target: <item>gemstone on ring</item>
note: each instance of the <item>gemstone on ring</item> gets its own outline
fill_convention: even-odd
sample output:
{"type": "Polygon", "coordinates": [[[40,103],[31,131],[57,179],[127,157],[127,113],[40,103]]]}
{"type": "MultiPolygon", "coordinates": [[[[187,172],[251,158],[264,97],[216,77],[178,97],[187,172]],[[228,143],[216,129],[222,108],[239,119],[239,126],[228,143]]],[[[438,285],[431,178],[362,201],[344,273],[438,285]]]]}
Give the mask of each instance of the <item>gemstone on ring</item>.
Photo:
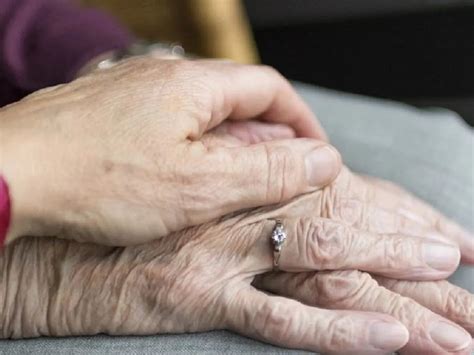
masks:
{"type": "Polygon", "coordinates": [[[281,222],[277,221],[277,223],[272,233],[271,240],[275,250],[280,251],[282,246],[285,241],[287,237],[286,233],[281,222]]]}

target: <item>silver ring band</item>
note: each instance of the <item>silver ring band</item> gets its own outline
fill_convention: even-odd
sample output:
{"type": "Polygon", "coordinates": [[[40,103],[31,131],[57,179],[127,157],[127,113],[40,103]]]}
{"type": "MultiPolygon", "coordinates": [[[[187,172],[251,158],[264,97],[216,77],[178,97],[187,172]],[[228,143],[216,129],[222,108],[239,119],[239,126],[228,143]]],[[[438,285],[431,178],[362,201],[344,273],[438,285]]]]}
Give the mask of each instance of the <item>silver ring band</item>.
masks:
{"type": "Polygon", "coordinates": [[[279,271],[279,262],[280,260],[282,247],[287,237],[287,235],[281,220],[277,220],[271,236],[271,241],[273,248],[273,267],[274,271],[279,271]]]}

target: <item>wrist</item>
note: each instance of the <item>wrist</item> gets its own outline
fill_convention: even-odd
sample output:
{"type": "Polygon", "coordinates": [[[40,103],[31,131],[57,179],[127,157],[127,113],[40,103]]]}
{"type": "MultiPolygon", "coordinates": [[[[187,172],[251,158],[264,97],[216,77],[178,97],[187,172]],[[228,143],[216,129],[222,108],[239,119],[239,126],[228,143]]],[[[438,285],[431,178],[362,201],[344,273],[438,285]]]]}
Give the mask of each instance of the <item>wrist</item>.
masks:
{"type": "MultiPolygon", "coordinates": [[[[41,185],[35,183],[34,179],[37,174],[31,161],[35,161],[33,155],[35,143],[28,129],[22,129],[21,120],[15,120],[10,114],[10,109],[0,110],[0,173],[9,189],[10,211],[10,217],[9,226],[6,235],[5,244],[11,243],[14,240],[22,236],[31,235],[42,235],[40,225],[44,224],[45,216],[47,209],[47,205],[40,195],[41,185]]],[[[12,108],[15,106],[8,106],[12,108]]]]}
{"type": "Polygon", "coordinates": [[[0,310],[0,338],[27,338],[43,336],[66,336],[93,335],[101,333],[109,333],[113,327],[114,313],[118,309],[111,299],[115,295],[119,295],[122,288],[111,281],[117,273],[106,266],[108,257],[112,252],[111,248],[97,246],[90,244],[83,244],[50,238],[34,239],[22,239],[0,254],[0,268],[4,277],[0,277],[0,299],[2,303],[0,310]],[[25,318],[20,315],[30,315],[25,318]]]}

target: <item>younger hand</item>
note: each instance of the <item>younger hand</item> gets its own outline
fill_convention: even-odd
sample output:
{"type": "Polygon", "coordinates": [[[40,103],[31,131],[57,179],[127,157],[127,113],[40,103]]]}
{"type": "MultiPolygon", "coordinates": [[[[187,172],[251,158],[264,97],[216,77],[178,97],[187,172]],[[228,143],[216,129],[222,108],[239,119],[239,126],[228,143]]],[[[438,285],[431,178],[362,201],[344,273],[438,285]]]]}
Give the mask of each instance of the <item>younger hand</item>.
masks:
{"type": "Polygon", "coordinates": [[[108,70],[96,71],[71,83],[38,91],[19,102],[0,110],[0,172],[9,184],[13,202],[12,222],[6,243],[20,236],[55,236],[112,245],[127,245],[143,243],[189,226],[196,225],[237,210],[280,202],[302,193],[313,191],[329,183],[339,172],[341,161],[336,150],[320,140],[326,138],[313,114],[283,77],[269,67],[240,65],[228,62],[210,61],[162,60],[146,56],[125,61],[108,70]],[[201,139],[204,134],[225,120],[242,121],[253,118],[277,123],[281,139],[238,147],[208,147],[201,139]]]}

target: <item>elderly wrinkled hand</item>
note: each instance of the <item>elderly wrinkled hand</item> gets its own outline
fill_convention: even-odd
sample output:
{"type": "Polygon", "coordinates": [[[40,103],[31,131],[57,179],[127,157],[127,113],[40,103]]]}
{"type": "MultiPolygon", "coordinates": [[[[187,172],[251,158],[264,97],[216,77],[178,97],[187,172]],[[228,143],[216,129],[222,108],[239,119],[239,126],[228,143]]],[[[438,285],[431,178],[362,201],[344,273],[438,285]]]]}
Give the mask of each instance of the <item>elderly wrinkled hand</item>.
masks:
{"type": "Polygon", "coordinates": [[[228,329],[282,346],[329,352],[383,353],[403,348],[406,354],[424,350],[467,353],[471,338],[463,328],[473,331],[473,296],[443,281],[428,281],[445,278],[456,269],[460,256],[457,246],[436,239],[415,237],[402,233],[395,224],[378,233],[363,213],[342,213],[348,201],[359,201],[365,213],[375,193],[389,193],[382,185],[370,183],[345,169],[332,185],[276,207],[267,207],[236,214],[177,233],[148,244],[123,248],[100,247],[51,239],[21,240],[5,250],[0,262],[2,273],[0,294],[5,295],[3,337],[63,336],[104,333],[113,334],[148,334],[204,331],[214,329],[228,329]],[[279,265],[281,272],[273,274],[273,256],[270,239],[277,218],[285,225],[288,237],[282,248],[279,265]],[[381,287],[364,271],[376,275],[379,282],[392,290],[381,287]],[[416,279],[419,282],[392,281],[399,278],[416,279]],[[268,295],[253,287],[258,287],[276,294],[268,295]],[[20,314],[35,314],[26,321],[20,314]],[[363,271],[344,271],[356,268],[363,271]],[[431,292],[430,299],[424,291],[431,292]]]}
{"type": "Polygon", "coordinates": [[[336,177],[341,165],[338,152],[320,139],[326,138],[313,114],[287,81],[273,69],[261,66],[249,66],[220,61],[161,60],[149,56],[125,61],[108,70],[96,71],[71,83],[41,90],[14,104],[0,109],[0,172],[9,184],[13,202],[12,220],[7,237],[7,243],[21,236],[54,236],[111,245],[129,245],[143,243],[189,226],[206,222],[233,211],[285,201],[294,196],[320,188],[336,177]],[[266,127],[265,121],[275,123],[271,130],[266,131],[266,141],[237,148],[207,147],[201,139],[203,134],[226,120],[231,131],[245,132],[245,121],[254,117],[262,121],[251,123],[250,128],[266,127]]]}
{"type": "MultiPolygon", "coordinates": [[[[449,319],[474,335],[474,296],[467,291],[442,280],[438,281],[404,281],[378,276],[372,278],[367,272],[349,271],[308,272],[299,274],[289,273],[270,273],[256,277],[254,285],[267,291],[295,299],[308,305],[332,309],[380,312],[392,315],[406,326],[410,334],[410,339],[400,352],[404,354],[442,354],[447,353],[470,354],[470,338],[466,332],[444,320],[449,319]]],[[[411,235],[423,240],[437,240],[459,246],[464,263],[474,264],[474,239],[469,233],[428,205],[392,183],[370,177],[354,175],[345,167],[334,183],[325,189],[332,197],[327,200],[325,208],[319,209],[316,204],[311,210],[351,226],[382,235],[386,233],[393,235],[402,234],[411,235]]],[[[446,252],[441,249],[434,253],[438,256],[437,264],[441,265],[448,260],[446,252]]],[[[406,261],[392,259],[392,264],[396,265],[406,261]]],[[[300,200],[315,201],[311,198],[304,197],[300,200]]]]}

